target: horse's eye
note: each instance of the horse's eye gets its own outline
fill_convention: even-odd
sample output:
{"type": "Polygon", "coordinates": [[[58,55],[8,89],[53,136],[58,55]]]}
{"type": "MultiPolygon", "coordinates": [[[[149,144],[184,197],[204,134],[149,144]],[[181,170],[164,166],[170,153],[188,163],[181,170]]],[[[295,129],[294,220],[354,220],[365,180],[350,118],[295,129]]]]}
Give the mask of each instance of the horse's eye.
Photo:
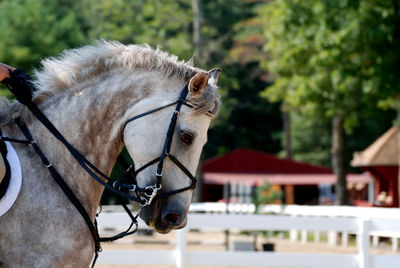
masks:
{"type": "Polygon", "coordinates": [[[193,139],[193,134],[189,132],[182,130],[180,132],[180,136],[183,142],[184,142],[189,145],[192,143],[193,139]]]}

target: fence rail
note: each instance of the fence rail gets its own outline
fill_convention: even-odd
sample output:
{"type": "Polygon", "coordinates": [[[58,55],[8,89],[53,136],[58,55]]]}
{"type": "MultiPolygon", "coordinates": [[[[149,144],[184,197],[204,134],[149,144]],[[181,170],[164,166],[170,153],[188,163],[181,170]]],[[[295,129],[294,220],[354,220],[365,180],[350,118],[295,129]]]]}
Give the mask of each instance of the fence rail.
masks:
{"type": "MultiPolygon", "coordinates": [[[[179,268],[187,267],[187,265],[210,266],[255,267],[297,267],[376,268],[400,268],[400,255],[370,255],[369,249],[370,245],[370,235],[374,232],[400,232],[400,218],[396,218],[400,210],[390,210],[390,214],[395,218],[376,218],[373,214],[354,217],[362,214],[353,213],[353,217],[334,216],[264,215],[215,213],[190,214],[186,229],[177,231],[177,244],[176,250],[150,251],[108,250],[100,254],[99,263],[116,264],[154,264],[175,265],[179,268]],[[187,251],[186,246],[186,235],[189,229],[204,230],[223,230],[227,229],[250,230],[293,230],[351,232],[357,234],[357,240],[358,254],[324,254],[257,252],[247,252],[225,251],[221,252],[187,251]]],[[[119,228],[130,221],[122,212],[104,212],[98,220],[100,229],[119,228]]]]}
{"type": "MultiPolygon", "coordinates": [[[[281,205],[264,205],[259,208],[261,213],[272,213],[280,215],[305,216],[347,217],[370,217],[386,219],[400,219],[400,210],[397,208],[360,207],[348,206],[320,206],[292,205],[283,206],[281,205]]],[[[222,203],[193,203],[190,209],[191,212],[202,212],[219,213],[223,212],[234,213],[253,213],[256,207],[252,204],[238,204],[232,203],[228,204],[222,203]]],[[[398,247],[398,241],[400,237],[400,231],[390,231],[374,231],[370,233],[373,238],[373,246],[378,247],[380,237],[388,237],[392,239],[392,251],[397,253],[398,247]]],[[[290,231],[291,240],[294,241],[298,239],[300,233],[300,241],[305,242],[307,238],[307,231],[294,229],[290,231]]],[[[328,243],[332,245],[337,245],[337,235],[334,231],[329,231],[328,239],[328,243]]],[[[352,232],[342,232],[342,245],[346,246],[349,240],[348,235],[356,233],[352,232]]],[[[318,242],[320,235],[319,230],[314,230],[314,239],[318,242]]]]}

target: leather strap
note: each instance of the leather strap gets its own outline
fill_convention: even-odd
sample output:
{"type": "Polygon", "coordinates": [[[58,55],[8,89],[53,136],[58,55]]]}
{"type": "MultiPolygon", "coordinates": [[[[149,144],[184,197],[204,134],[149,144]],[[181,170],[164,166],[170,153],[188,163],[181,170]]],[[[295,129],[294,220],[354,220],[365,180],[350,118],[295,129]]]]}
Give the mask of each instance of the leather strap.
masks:
{"type": "Polygon", "coordinates": [[[82,216],[86,223],[93,237],[95,245],[95,251],[97,252],[101,250],[100,241],[96,226],[93,223],[85,208],[84,208],[79,200],[58,172],[53,166],[44,154],[40,148],[36,141],[32,136],[28,128],[24,122],[19,117],[15,119],[15,121],[22,132],[40,158],[43,164],[49,171],[53,177],[55,181],[59,186],[68,198],[77,209],[82,216]]]}
{"type": "MultiPolygon", "coordinates": [[[[156,175],[156,188],[161,188],[162,176],[162,172],[165,160],[168,157],[174,164],[180,168],[191,181],[191,185],[190,186],[167,192],[162,192],[156,195],[154,199],[166,198],[168,196],[183,192],[187,190],[194,189],[196,185],[196,179],[184,165],[174,156],[170,152],[171,147],[175,129],[177,121],[182,105],[186,105],[192,108],[194,107],[187,103],[186,98],[188,92],[188,86],[187,84],[183,90],[182,90],[180,95],[178,101],[160,107],[139,115],[129,118],[125,126],[129,123],[151,113],[156,112],[162,109],[176,104],[166,135],[165,140],[162,151],[160,156],[150,161],[133,172],[132,173],[132,168],[125,164],[125,166],[128,166],[130,174],[127,174],[130,180],[136,181],[137,174],[154,164],[158,163],[156,175]]],[[[129,188],[130,186],[126,184],[118,184],[123,188],[129,188]]],[[[123,158],[121,160],[126,162],[123,158]]]]}

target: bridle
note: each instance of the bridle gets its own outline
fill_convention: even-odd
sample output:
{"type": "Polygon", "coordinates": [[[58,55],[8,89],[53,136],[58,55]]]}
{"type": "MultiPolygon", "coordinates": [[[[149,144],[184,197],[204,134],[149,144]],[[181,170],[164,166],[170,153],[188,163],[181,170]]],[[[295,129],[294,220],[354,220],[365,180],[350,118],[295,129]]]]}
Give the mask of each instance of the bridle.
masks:
{"type": "MultiPolygon", "coordinates": [[[[129,124],[136,120],[164,109],[171,106],[176,105],[170,120],[163,147],[160,156],[155,158],[135,171],[134,165],[128,166],[126,170],[126,179],[129,183],[124,183],[118,180],[113,180],[106,175],[95,166],[74,148],[53,125],[31,100],[33,88],[27,76],[18,69],[9,75],[17,76],[5,82],[10,89],[21,103],[25,105],[37,118],[58,140],[62,142],[76,160],[87,173],[106,188],[121,197],[137,202],[142,206],[149,206],[154,198],[158,199],[167,197],[187,190],[194,189],[196,185],[196,178],[191,173],[170,151],[176,124],[182,105],[195,109],[196,105],[187,101],[186,98],[188,94],[188,84],[183,88],[177,100],[171,103],[164,105],[129,118],[124,125],[123,130],[129,124]],[[168,158],[187,175],[191,182],[190,186],[175,190],[158,194],[162,187],[162,174],[164,163],[166,158],[168,158]],[[156,182],[152,185],[141,187],[137,184],[136,177],[140,172],[157,163],[156,182]],[[16,80],[19,80],[17,85],[10,83],[16,80]],[[27,86],[31,88],[31,92],[26,91],[27,86]],[[19,77],[24,75],[26,77],[19,77]]],[[[17,123],[26,137],[28,141],[23,141],[23,143],[36,144],[36,140],[33,138],[28,129],[21,119],[17,119],[17,123]]],[[[4,137],[4,140],[8,140],[14,142],[18,142],[14,139],[4,137]]],[[[46,161],[45,167],[52,166],[51,163],[46,161]]]]}
{"type": "Polygon", "coordinates": [[[136,170],[134,164],[129,166],[126,171],[126,176],[130,183],[121,183],[118,181],[113,182],[113,187],[119,190],[126,190],[135,192],[136,194],[141,200],[140,202],[141,206],[146,206],[150,205],[153,199],[160,199],[189,190],[195,189],[197,180],[185,166],[170,152],[175,129],[182,105],[185,105],[194,109],[194,105],[186,101],[186,97],[188,93],[188,86],[186,85],[181,92],[177,101],[159,107],[144,113],[135,116],[128,119],[124,126],[124,128],[130,123],[138,119],[176,104],[175,108],[171,117],[168,129],[162,150],[161,155],[145,164],[136,170]],[[189,186],[159,194],[158,193],[162,188],[162,180],[164,163],[167,157],[190,179],[191,183],[189,186]],[[138,187],[136,178],[139,173],[149,167],[157,163],[158,162],[157,168],[155,176],[156,180],[155,184],[145,187],[144,191],[139,189],[144,189],[138,187]]]}
{"type": "MultiPolygon", "coordinates": [[[[18,69],[10,73],[10,78],[3,79],[3,82],[15,96],[18,101],[26,106],[32,113],[67,149],[85,171],[93,178],[107,189],[121,197],[127,199],[137,202],[143,207],[149,206],[154,199],[160,199],[189,190],[195,189],[196,183],[196,179],[186,167],[170,152],[173,136],[182,105],[195,109],[196,105],[187,101],[186,98],[188,94],[188,84],[183,88],[178,99],[173,102],[129,118],[125,124],[123,130],[130,123],[138,119],[171,106],[176,105],[173,112],[160,156],[150,161],[136,170],[133,164],[127,167],[125,174],[128,184],[117,180],[114,181],[97,168],[66,140],[63,136],[41,111],[32,100],[34,88],[30,77],[25,74],[22,70],[18,69]],[[162,173],[165,161],[168,157],[192,182],[189,186],[166,192],[162,192],[162,173]],[[136,178],[139,173],[158,162],[157,170],[155,175],[156,181],[153,185],[143,187],[139,187],[137,183],[136,178]]],[[[121,204],[132,220],[132,223],[126,231],[111,237],[99,237],[96,220],[93,222],[85,209],[76,196],[42,151],[26,125],[19,116],[15,121],[26,138],[26,140],[22,140],[6,137],[0,137],[6,141],[26,144],[32,147],[41,159],[43,164],[49,171],[56,182],[83,217],[93,237],[95,244],[95,256],[92,266],[93,267],[97,258],[99,250],[101,252],[100,242],[105,241],[113,241],[133,233],[137,231],[137,216],[133,216],[125,204],[121,204]],[[131,232],[132,225],[136,225],[136,229],[131,232]]]]}

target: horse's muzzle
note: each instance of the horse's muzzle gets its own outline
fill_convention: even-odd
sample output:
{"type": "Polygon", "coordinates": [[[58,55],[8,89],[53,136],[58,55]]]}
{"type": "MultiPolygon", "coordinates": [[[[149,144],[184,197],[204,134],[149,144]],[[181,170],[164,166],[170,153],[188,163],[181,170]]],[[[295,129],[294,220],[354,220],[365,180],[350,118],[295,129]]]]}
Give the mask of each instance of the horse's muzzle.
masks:
{"type": "Polygon", "coordinates": [[[170,232],[171,230],[180,229],[186,226],[187,220],[187,209],[182,208],[174,202],[171,202],[172,200],[165,202],[165,200],[155,200],[150,206],[142,208],[140,212],[140,217],[145,221],[147,225],[154,228],[157,232],[165,234],[170,232]]]}

